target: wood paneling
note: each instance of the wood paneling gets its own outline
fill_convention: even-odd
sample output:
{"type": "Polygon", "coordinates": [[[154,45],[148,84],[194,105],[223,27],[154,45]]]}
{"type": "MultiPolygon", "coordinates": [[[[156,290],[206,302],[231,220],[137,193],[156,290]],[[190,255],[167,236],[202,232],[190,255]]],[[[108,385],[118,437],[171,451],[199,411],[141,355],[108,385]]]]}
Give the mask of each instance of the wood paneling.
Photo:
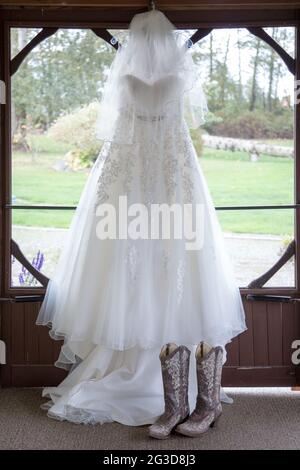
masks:
{"type": "Polygon", "coordinates": [[[283,357],[283,365],[289,366],[291,363],[291,346],[292,342],[296,339],[300,339],[299,331],[297,333],[297,315],[299,315],[299,307],[295,304],[282,304],[283,312],[282,334],[283,342],[283,347],[282,351],[283,357]]]}
{"type": "MultiPolygon", "coordinates": [[[[210,0],[157,0],[155,3],[157,8],[164,9],[227,9],[256,8],[272,8],[276,7],[291,8],[300,7],[300,1],[298,0],[291,1],[277,0],[210,0]]],[[[74,6],[81,7],[96,6],[102,8],[142,8],[147,9],[149,2],[145,0],[87,0],[86,1],[80,0],[23,0],[22,2],[19,0],[1,0],[0,5],[5,6],[55,6],[59,7],[74,6]]]]}
{"type": "Polygon", "coordinates": [[[29,365],[13,365],[11,368],[11,386],[16,387],[32,387],[55,386],[63,380],[66,376],[66,372],[51,365],[27,364],[29,365]]]}
{"type": "Polygon", "coordinates": [[[286,387],[295,386],[296,382],[295,374],[291,367],[254,367],[256,368],[248,367],[238,368],[227,366],[223,368],[222,379],[222,385],[229,387],[271,387],[286,387]]]}
{"type": "MultiPolygon", "coordinates": [[[[227,360],[223,373],[223,385],[232,386],[292,386],[296,384],[296,368],[291,364],[292,342],[296,339],[300,339],[300,308],[298,303],[285,303],[244,300],[248,330],[230,343],[227,348],[227,360]]],[[[7,365],[1,366],[1,386],[51,386],[60,382],[65,376],[65,371],[55,368],[54,364],[59,354],[62,343],[51,340],[48,328],[34,325],[41,304],[36,302],[27,303],[2,304],[1,309],[2,328],[0,337],[5,341],[7,348],[7,365]]]]}
{"type": "Polygon", "coordinates": [[[268,334],[268,345],[269,357],[268,364],[272,366],[276,366],[283,365],[283,339],[282,335],[283,321],[283,315],[282,317],[283,309],[283,304],[279,303],[273,303],[272,308],[270,308],[270,303],[268,306],[267,312],[268,330],[271,334],[268,334]]]}
{"type": "Polygon", "coordinates": [[[11,329],[10,335],[11,347],[11,364],[25,364],[25,356],[26,352],[25,345],[25,327],[24,304],[9,304],[9,312],[3,320],[3,322],[7,321],[11,329]]]}
{"type": "Polygon", "coordinates": [[[254,353],[253,330],[253,315],[252,310],[253,302],[248,301],[244,301],[244,305],[247,321],[247,331],[241,335],[238,339],[239,345],[239,356],[240,360],[239,365],[241,366],[254,365],[254,353]]]}
{"type": "Polygon", "coordinates": [[[66,372],[53,366],[59,354],[60,348],[62,343],[53,341],[49,335],[49,328],[35,325],[36,318],[41,304],[38,302],[26,303],[2,304],[1,309],[1,338],[5,341],[7,349],[7,365],[1,366],[1,382],[2,386],[28,386],[55,385],[65,377],[66,372]]]}
{"type": "Polygon", "coordinates": [[[226,349],[227,351],[227,361],[226,363],[231,365],[232,366],[238,366],[240,365],[239,348],[239,342],[237,338],[230,343],[228,345],[226,349]]]}
{"type": "Polygon", "coordinates": [[[254,366],[268,366],[268,332],[267,309],[268,303],[259,301],[253,307],[253,332],[254,354],[254,366]]]}
{"type": "MultiPolygon", "coordinates": [[[[13,8],[0,10],[0,18],[17,26],[30,27],[37,27],[100,28],[127,28],[134,14],[138,12],[145,11],[145,8],[106,8],[102,9],[90,8],[62,7],[64,8],[33,8],[17,9],[13,8]]],[[[212,9],[208,10],[202,9],[195,10],[187,8],[183,10],[173,9],[165,9],[166,14],[170,20],[175,24],[177,28],[221,28],[262,26],[263,27],[275,25],[287,25],[296,24],[299,18],[300,6],[299,4],[299,10],[291,9],[284,7],[272,10],[255,8],[230,10],[224,9],[212,9]]]]}

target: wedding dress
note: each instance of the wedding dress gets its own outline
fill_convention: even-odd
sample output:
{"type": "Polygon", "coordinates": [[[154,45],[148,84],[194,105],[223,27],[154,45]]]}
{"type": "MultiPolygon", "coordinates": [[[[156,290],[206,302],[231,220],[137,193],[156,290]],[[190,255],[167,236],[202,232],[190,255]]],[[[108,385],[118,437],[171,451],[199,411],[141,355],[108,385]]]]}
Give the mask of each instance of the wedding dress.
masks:
{"type": "MultiPolygon", "coordinates": [[[[224,242],[213,204],[189,132],[189,126],[197,127],[203,120],[206,109],[205,99],[198,78],[198,69],[194,64],[187,44],[160,11],[137,14],[131,22],[128,44],[119,48],[110,71],[101,104],[101,112],[97,124],[97,136],[105,142],[89,176],[70,227],[66,245],[50,283],[36,323],[51,326],[51,338],[65,340],[56,365],[71,370],[60,386],[44,388],[43,395],[52,399],[48,404],[48,416],[75,422],[94,423],[114,421],[129,425],[140,425],[154,422],[163,410],[163,393],[159,357],[160,348],[167,342],[183,343],[193,351],[200,340],[215,346],[225,346],[234,337],[246,329],[242,302],[224,247],[224,242]],[[141,203],[147,208],[154,204],[199,204],[203,206],[202,247],[197,250],[186,250],[185,239],[99,238],[97,234],[97,208],[106,203],[118,208],[120,196],[127,196],[128,206],[141,203]]],[[[190,375],[190,397],[192,410],[197,391],[193,353],[190,375]]]]}

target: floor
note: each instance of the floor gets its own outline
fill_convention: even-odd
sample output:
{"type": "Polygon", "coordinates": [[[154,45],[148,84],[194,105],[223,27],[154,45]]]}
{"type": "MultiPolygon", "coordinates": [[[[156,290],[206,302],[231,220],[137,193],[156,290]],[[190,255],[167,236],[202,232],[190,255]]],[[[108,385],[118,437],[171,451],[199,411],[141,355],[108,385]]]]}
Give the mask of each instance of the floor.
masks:
{"type": "Polygon", "coordinates": [[[201,438],[188,438],[172,435],[170,439],[163,441],[158,441],[148,437],[147,426],[139,427],[129,427],[114,423],[93,426],[73,424],[66,422],[56,421],[47,417],[44,411],[40,409],[40,405],[43,401],[40,389],[0,389],[0,449],[89,449],[122,450],[126,449],[163,450],[228,449],[300,449],[300,392],[293,392],[286,388],[274,388],[238,389],[226,389],[228,394],[234,398],[234,403],[230,405],[224,405],[224,412],[217,426],[201,438]]]}

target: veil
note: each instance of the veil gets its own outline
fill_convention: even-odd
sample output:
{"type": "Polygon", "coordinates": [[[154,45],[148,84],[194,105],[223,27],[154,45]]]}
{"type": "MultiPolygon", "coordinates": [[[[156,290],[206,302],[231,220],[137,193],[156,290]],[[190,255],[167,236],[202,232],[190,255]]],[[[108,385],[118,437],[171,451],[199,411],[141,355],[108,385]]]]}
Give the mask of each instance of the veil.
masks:
{"type": "Polygon", "coordinates": [[[130,23],[129,34],[127,44],[120,46],[112,63],[103,92],[100,104],[100,110],[96,123],[96,136],[100,139],[106,141],[114,141],[130,144],[143,138],[157,139],[165,134],[166,129],[185,117],[189,127],[198,128],[204,121],[204,117],[207,110],[206,100],[200,83],[199,70],[192,58],[188,44],[182,33],[176,32],[175,28],[163,13],[157,10],[153,10],[148,12],[135,15],[130,23]],[[143,132],[136,132],[137,127],[141,128],[142,123],[143,132]]]}

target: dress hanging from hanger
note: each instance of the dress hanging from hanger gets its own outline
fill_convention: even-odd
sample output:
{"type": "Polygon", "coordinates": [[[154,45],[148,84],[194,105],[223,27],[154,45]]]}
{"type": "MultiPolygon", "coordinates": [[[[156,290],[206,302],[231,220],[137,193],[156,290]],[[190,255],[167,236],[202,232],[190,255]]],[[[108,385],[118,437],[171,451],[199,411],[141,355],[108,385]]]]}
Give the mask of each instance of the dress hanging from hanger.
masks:
{"type": "MultiPolygon", "coordinates": [[[[246,329],[242,302],[224,246],[224,241],[210,194],[189,133],[189,127],[196,128],[203,122],[207,109],[199,78],[199,67],[195,65],[186,42],[162,12],[156,10],[136,15],[131,22],[128,42],[117,50],[101,100],[101,110],[96,128],[97,135],[104,143],[87,181],[68,233],[68,237],[54,276],[49,283],[36,323],[49,326],[52,339],[65,340],[56,365],[71,370],[60,386],[44,388],[43,395],[49,397],[48,410],[49,416],[74,422],[95,423],[114,421],[129,425],[151,424],[163,412],[163,393],[159,359],[160,348],[167,342],[184,344],[193,350],[200,341],[224,347],[233,338],[246,329]],[[118,209],[121,195],[126,197],[128,205],[141,204],[148,208],[156,204],[200,205],[203,209],[202,246],[197,250],[187,250],[185,239],[135,239],[129,238],[99,239],[97,232],[99,220],[97,208],[106,203],[118,209]]],[[[190,376],[190,391],[191,409],[197,393],[195,372],[192,362],[190,376]]]]}

